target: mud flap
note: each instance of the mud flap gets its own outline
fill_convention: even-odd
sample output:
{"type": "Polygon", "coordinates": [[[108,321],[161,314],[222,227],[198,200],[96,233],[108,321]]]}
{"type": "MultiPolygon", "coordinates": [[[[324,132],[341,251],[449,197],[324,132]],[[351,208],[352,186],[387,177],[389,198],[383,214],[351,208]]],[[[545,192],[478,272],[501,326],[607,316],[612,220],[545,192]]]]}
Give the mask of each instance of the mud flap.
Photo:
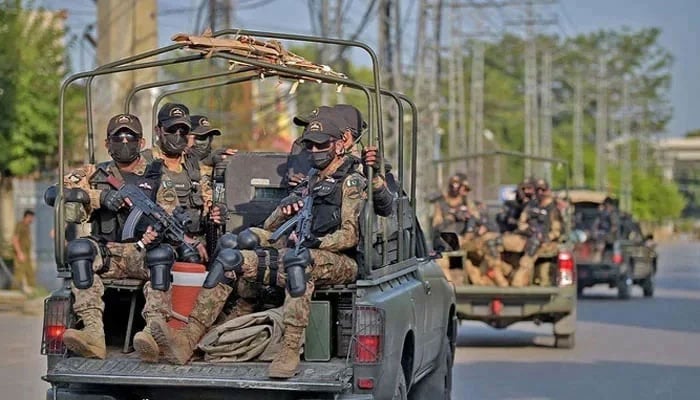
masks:
{"type": "Polygon", "coordinates": [[[555,335],[570,335],[575,333],[577,314],[575,305],[571,312],[555,323],[553,329],[555,335]]]}

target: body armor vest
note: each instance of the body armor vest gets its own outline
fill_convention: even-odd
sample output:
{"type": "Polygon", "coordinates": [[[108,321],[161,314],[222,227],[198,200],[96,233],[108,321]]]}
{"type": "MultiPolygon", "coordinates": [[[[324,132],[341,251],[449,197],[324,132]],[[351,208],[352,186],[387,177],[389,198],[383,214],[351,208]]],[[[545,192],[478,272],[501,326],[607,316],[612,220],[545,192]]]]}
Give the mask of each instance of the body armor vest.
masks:
{"type": "Polygon", "coordinates": [[[312,232],[317,238],[334,232],[339,228],[342,220],[341,210],[342,202],[342,187],[344,180],[354,167],[355,163],[352,159],[348,159],[333,175],[332,177],[316,183],[313,190],[314,194],[314,199],[312,212],[313,216],[312,232]]]}
{"type": "Polygon", "coordinates": [[[599,217],[598,230],[603,232],[608,233],[611,231],[612,227],[611,215],[607,210],[603,210],[599,213],[599,217]]]}
{"type": "MultiPolygon", "coordinates": [[[[143,175],[120,172],[114,162],[99,163],[97,167],[103,169],[118,178],[120,178],[127,184],[132,184],[140,188],[149,198],[155,202],[158,188],[161,182],[162,166],[162,162],[158,160],[149,163],[143,175]]],[[[123,208],[117,213],[101,208],[94,212],[91,219],[93,236],[108,242],[120,242],[124,225],[129,214],[130,210],[123,208]]],[[[140,237],[146,229],[148,222],[144,218],[139,223],[134,234],[136,238],[140,237]]],[[[93,182],[91,179],[91,186],[95,189],[104,190],[115,189],[107,183],[93,182]]]]}
{"type": "Polygon", "coordinates": [[[541,206],[533,202],[529,209],[528,220],[528,224],[533,231],[542,233],[545,237],[549,235],[551,218],[551,214],[556,206],[554,202],[551,203],[545,206],[541,206]]]}
{"type": "Polygon", "coordinates": [[[452,215],[462,206],[469,206],[468,201],[465,196],[460,196],[460,203],[456,206],[451,206],[448,202],[444,196],[439,200],[439,205],[442,213],[444,222],[443,223],[442,231],[453,232],[460,234],[466,232],[467,228],[467,221],[461,221],[447,222],[447,216],[452,215]]]}
{"type": "Polygon", "coordinates": [[[177,194],[179,205],[186,209],[191,221],[186,228],[187,232],[194,235],[201,234],[203,229],[201,222],[203,211],[204,202],[200,182],[201,176],[198,162],[193,157],[185,156],[183,170],[179,172],[176,172],[165,169],[165,176],[163,179],[168,181],[168,184],[173,186],[177,194]]]}

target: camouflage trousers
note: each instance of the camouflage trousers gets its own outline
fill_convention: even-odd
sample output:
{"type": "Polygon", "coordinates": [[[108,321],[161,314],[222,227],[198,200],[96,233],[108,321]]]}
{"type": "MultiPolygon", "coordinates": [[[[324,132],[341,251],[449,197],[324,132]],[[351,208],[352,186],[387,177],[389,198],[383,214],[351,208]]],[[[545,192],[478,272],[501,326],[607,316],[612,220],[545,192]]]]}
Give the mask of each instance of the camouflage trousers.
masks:
{"type": "Polygon", "coordinates": [[[510,265],[501,260],[498,256],[491,254],[488,242],[499,238],[500,234],[496,232],[488,232],[479,236],[473,234],[465,244],[465,250],[467,253],[467,261],[465,266],[466,272],[472,284],[490,286],[509,286],[505,277],[512,271],[510,265]]]}
{"type": "MultiPolygon", "coordinates": [[[[353,283],[356,279],[358,266],[355,260],[345,255],[317,249],[309,250],[314,263],[306,268],[307,280],[305,295],[295,298],[287,293],[285,297],[283,318],[285,325],[304,327],[308,326],[311,299],[316,285],[331,285],[353,283]]],[[[257,297],[261,285],[257,282],[259,257],[254,251],[242,250],[244,261],[242,268],[243,273],[239,280],[237,287],[239,295],[244,295],[250,297],[257,297]]],[[[286,251],[294,251],[291,249],[280,249],[276,285],[282,288],[286,287],[286,276],[281,261],[286,251]]],[[[264,272],[263,282],[270,282],[270,270],[268,265],[264,272]]]]}
{"type": "MultiPolygon", "coordinates": [[[[98,253],[93,263],[94,274],[92,287],[85,289],[79,289],[71,282],[72,292],[75,299],[73,306],[74,311],[79,315],[84,311],[91,309],[98,309],[104,312],[104,302],[102,298],[104,294],[104,285],[102,279],[124,279],[129,278],[147,281],[143,288],[145,299],[145,305],[141,315],[147,322],[153,318],[162,316],[168,318],[171,314],[171,293],[152,289],[149,279],[149,271],[144,262],[145,251],[138,251],[132,243],[123,243],[109,242],[104,245],[108,253],[107,261],[98,253]]],[[[90,239],[96,247],[97,242],[90,239]]]]}
{"type": "MultiPolygon", "coordinates": [[[[541,257],[549,257],[556,253],[558,249],[558,243],[554,242],[545,242],[540,245],[534,255],[523,254],[519,260],[518,266],[512,277],[511,285],[515,287],[520,287],[530,285],[533,279],[536,261],[541,257]]],[[[516,253],[524,253],[527,243],[527,237],[517,234],[509,233],[503,235],[503,245],[504,251],[516,253]]],[[[549,265],[542,267],[547,271],[539,271],[538,275],[540,278],[540,284],[545,285],[546,283],[541,282],[542,278],[546,277],[547,282],[549,282],[549,265]]]]}

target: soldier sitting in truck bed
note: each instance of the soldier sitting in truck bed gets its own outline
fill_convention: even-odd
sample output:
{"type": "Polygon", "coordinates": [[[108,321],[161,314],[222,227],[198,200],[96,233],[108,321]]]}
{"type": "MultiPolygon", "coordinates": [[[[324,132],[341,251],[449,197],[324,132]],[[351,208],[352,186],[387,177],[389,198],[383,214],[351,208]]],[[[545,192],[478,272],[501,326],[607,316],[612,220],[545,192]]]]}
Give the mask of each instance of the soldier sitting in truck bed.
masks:
{"type": "MultiPolygon", "coordinates": [[[[265,230],[254,230],[263,245],[271,233],[300,209],[306,196],[313,195],[313,224],[310,236],[303,238],[302,249],[310,249],[297,254],[286,246],[277,252],[267,248],[265,257],[259,259],[259,252],[226,248],[220,250],[210,269],[185,328],[181,331],[172,331],[165,322],[156,325],[154,332],[159,345],[170,362],[184,364],[189,360],[199,340],[216,319],[237,280],[257,280],[262,270],[263,281],[272,285],[287,286],[284,314],[285,330],[282,349],[269,367],[269,377],[288,378],[295,375],[300,361],[299,356],[304,330],[308,324],[310,301],[316,284],[346,284],[356,280],[358,266],[353,254],[359,241],[359,216],[365,201],[366,179],[355,171],[355,160],[346,156],[343,131],[338,121],[322,118],[310,121],[302,142],[311,151],[313,167],[320,169],[318,183],[311,181],[312,193],[307,192],[303,198],[293,194],[283,200],[264,225],[265,230]],[[298,267],[306,267],[307,283],[297,275],[287,273],[298,267]],[[278,260],[285,271],[279,271],[278,260]]],[[[293,233],[289,245],[299,240],[293,233]]],[[[250,246],[240,243],[240,247],[259,247],[254,243],[250,246]]]]}
{"type": "MultiPolygon", "coordinates": [[[[529,285],[532,281],[537,258],[557,252],[562,226],[562,221],[555,203],[548,183],[544,179],[539,179],[536,184],[536,201],[529,204],[523,211],[520,217],[517,232],[503,234],[503,246],[505,251],[520,253],[524,253],[520,258],[518,266],[512,277],[511,285],[515,287],[521,287],[529,285]]],[[[542,271],[540,275],[540,285],[546,286],[550,284],[548,271],[542,271]]]]}

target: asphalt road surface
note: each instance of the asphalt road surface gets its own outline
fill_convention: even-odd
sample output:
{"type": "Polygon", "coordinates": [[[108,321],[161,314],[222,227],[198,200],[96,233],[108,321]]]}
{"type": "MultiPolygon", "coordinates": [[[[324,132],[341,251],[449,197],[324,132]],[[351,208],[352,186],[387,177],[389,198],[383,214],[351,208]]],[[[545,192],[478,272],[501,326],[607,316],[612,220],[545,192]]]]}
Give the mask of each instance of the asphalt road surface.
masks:
{"type": "MultiPolygon", "coordinates": [[[[641,289],[635,287],[632,300],[618,301],[615,291],[604,287],[587,289],[579,303],[576,348],[572,350],[554,349],[550,325],[518,324],[500,332],[478,323],[465,323],[460,328],[454,375],[453,399],[543,400],[548,399],[637,399],[700,399],[700,243],[683,243],[660,246],[659,270],[656,295],[653,299],[642,298],[641,289]]],[[[45,360],[39,355],[41,317],[6,313],[0,314],[0,399],[43,399],[48,386],[39,378],[45,371],[45,360]]]]}

